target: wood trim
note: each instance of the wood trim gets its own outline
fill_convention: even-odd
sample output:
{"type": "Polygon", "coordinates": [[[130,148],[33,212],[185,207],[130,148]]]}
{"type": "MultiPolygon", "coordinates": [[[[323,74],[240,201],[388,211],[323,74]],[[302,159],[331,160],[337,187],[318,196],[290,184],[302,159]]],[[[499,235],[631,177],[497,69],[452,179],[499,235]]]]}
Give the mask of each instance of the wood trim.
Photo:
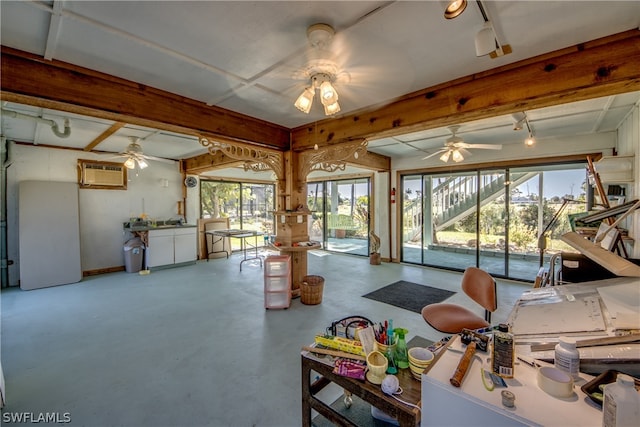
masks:
{"type": "Polygon", "coordinates": [[[395,256],[390,253],[392,260],[397,263],[401,262],[400,251],[401,253],[402,237],[402,231],[401,227],[402,215],[402,211],[400,207],[399,197],[403,194],[403,189],[399,186],[402,182],[402,176],[401,171],[397,170],[396,173],[395,185],[391,185],[390,188],[396,188],[396,200],[395,204],[391,204],[393,209],[395,206],[395,217],[396,245],[395,256]]]}
{"type": "Polygon", "coordinates": [[[117,122],[113,124],[107,129],[103,132],[86,146],[85,145],[84,151],[91,151],[98,145],[110,136],[112,135],[124,126],[126,124],[123,122],[117,122]]]}
{"type": "Polygon", "coordinates": [[[125,271],[125,266],[123,265],[124,266],[112,267],[105,268],[90,270],[84,270],[82,273],[83,277],[88,277],[90,276],[106,274],[116,272],[125,271]]]}
{"type": "Polygon", "coordinates": [[[640,29],[625,32],[536,57],[415,92],[376,110],[365,110],[292,129],[292,149],[296,151],[309,149],[316,144],[320,146],[360,139],[387,137],[521,111],[584,100],[603,96],[640,90],[640,29]]]}
{"type": "Polygon", "coordinates": [[[246,178],[221,177],[216,176],[202,175],[200,177],[200,181],[216,182],[231,183],[242,183],[266,185],[272,185],[276,186],[276,182],[271,180],[246,179],[246,178]]]}
{"type": "Polygon", "coordinates": [[[353,179],[369,178],[369,179],[373,180],[375,174],[369,173],[353,173],[351,174],[341,174],[337,177],[333,177],[330,175],[325,175],[314,178],[310,178],[305,182],[309,183],[322,182],[330,180],[333,181],[340,180],[338,181],[353,179]]]}
{"type": "Polygon", "coordinates": [[[288,128],[217,107],[137,83],[56,60],[49,61],[39,56],[2,46],[1,51],[1,94],[3,100],[123,122],[191,135],[206,133],[230,140],[268,147],[281,151],[289,149],[290,135],[288,128]]]}

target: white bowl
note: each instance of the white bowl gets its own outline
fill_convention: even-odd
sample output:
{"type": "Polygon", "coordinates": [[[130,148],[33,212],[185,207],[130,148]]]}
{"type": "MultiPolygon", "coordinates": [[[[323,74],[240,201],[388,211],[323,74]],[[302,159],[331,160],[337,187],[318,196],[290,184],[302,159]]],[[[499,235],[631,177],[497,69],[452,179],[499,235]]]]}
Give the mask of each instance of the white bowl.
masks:
{"type": "Polygon", "coordinates": [[[547,366],[538,368],[537,380],[538,385],[541,389],[552,396],[560,398],[564,398],[572,396],[573,392],[573,378],[567,373],[554,367],[547,366]]]}

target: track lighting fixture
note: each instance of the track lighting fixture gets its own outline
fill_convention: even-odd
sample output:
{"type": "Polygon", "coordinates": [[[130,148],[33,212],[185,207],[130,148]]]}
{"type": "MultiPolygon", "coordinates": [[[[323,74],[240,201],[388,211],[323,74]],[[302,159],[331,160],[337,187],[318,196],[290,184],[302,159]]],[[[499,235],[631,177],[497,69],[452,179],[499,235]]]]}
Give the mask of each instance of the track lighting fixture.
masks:
{"type": "Polygon", "coordinates": [[[496,39],[495,31],[490,21],[486,21],[484,24],[482,29],[476,34],[475,41],[476,56],[484,56],[496,51],[501,48],[496,39]]]}
{"type": "Polygon", "coordinates": [[[445,9],[444,16],[447,19],[452,19],[460,15],[466,8],[467,4],[467,0],[451,0],[445,9]]]}
{"type": "Polygon", "coordinates": [[[310,112],[316,89],[319,89],[320,95],[320,100],[324,107],[325,115],[333,115],[340,111],[340,107],[338,101],[338,94],[337,92],[331,83],[332,79],[332,76],[326,73],[316,73],[311,78],[311,86],[306,88],[293,105],[306,114],[310,112]]]}
{"type": "Polygon", "coordinates": [[[512,117],[514,121],[513,128],[514,131],[522,130],[523,127],[526,120],[526,116],[524,112],[520,112],[512,114],[512,117]]]}
{"type": "Polygon", "coordinates": [[[501,45],[497,37],[494,27],[485,10],[481,0],[476,0],[476,2],[484,20],[483,28],[476,34],[475,41],[476,54],[478,57],[488,55],[492,58],[496,58],[511,53],[512,49],[510,45],[501,45]]]}

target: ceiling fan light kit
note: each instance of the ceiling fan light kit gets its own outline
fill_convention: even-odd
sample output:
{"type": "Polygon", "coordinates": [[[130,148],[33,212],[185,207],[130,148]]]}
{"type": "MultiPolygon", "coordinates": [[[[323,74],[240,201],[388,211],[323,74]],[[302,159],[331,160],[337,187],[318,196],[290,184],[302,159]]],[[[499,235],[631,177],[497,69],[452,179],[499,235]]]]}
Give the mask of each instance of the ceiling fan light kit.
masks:
{"type": "Polygon", "coordinates": [[[304,89],[302,93],[297,99],[294,104],[297,109],[306,114],[310,112],[315,94],[316,88],[320,93],[320,100],[324,108],[325,115],[329,116],[335,114],[340,111],[340,106],[338,103],[338,94],[332,83],[335,79],[336,65],[330,60],[322,59],[320,53],[328,47],[335,33],[334,29],[329,24],[314,24],[307,29],[307,37],[310,45],[315,50],[314,55],[315,59],[311,63],[307,71],[310,76],[310,86],[304,89]]]}

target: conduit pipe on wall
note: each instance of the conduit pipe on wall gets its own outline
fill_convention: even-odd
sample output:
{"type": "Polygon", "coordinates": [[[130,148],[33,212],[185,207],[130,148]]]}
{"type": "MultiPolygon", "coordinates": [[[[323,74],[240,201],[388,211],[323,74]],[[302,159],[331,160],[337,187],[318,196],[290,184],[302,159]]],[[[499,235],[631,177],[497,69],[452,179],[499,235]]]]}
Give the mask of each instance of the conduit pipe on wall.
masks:
{"type": "Polygon", "coordinates": [[[0,135],[0,168],[1,188],[0,192],[1,196],[0,203],[0,286],[3,288],[9,286],[9,280],[8,267],[10,264],[8,257],[7,216],[7,174],[6,170],[11,163],[8,146],[9,143],[3,135],[0,135]]]}
{"type": "Polygon", "coordinates": [[[71,132],[70,126],[68,117],[64,119],[64,132],[60,132],[58,125],[54,120],[46,119],[17,112],[12,110],[2,109],[1,111],[3,115],[7,115],[9,117],[15,118],[32,120],[41,123],[46,124],[50,126],[53,133],[57,136],[61,138],[66,138],[70,136],[71,132]]]}

